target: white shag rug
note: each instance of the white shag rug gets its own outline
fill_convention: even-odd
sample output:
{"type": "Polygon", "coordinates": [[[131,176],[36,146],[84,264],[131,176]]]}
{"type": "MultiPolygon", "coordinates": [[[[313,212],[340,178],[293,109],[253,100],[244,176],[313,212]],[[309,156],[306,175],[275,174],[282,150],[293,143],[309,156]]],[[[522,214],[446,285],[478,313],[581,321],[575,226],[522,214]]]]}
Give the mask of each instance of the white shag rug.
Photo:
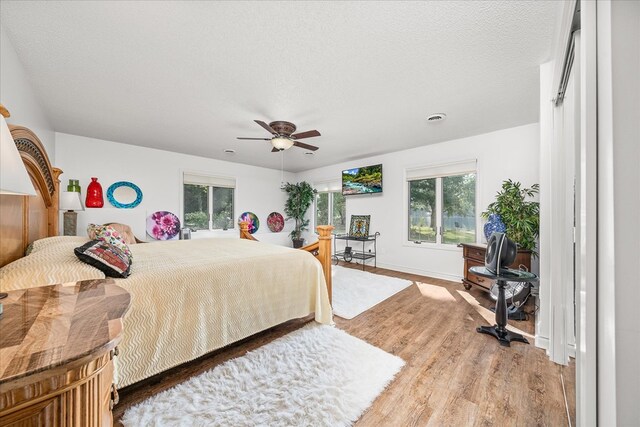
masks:
{"type": "Polygon", "coordinates": [[[321,325],[314,322],[238,358],[230,360],[173,388],[160,393],[127,410],[122,419],[124,426],[348,426],[354,423],[393,379],[404,364],[403,360],[331,326],[321,325]]]}
{"type": "Polygon", "coordinates": [[[382,275],[374,274],[360,270],[338,266],[332,266],[332,299],[333,313],[338,316],[347,319],[351,319],[355,317],[411,285],[411,281],[401,279],[382,275]]]}

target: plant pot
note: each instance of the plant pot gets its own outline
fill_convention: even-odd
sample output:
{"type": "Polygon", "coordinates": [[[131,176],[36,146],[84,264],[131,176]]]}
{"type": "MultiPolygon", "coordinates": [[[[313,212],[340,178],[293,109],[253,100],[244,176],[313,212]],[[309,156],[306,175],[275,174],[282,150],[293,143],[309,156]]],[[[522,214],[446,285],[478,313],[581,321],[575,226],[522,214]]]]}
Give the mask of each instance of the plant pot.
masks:
{"type": "Polygon", "coordinates": [[[293,248],[302,248],[304,244],[304,238],[300,238],[298,239],[292,239],[293,244],[293,248]]]}

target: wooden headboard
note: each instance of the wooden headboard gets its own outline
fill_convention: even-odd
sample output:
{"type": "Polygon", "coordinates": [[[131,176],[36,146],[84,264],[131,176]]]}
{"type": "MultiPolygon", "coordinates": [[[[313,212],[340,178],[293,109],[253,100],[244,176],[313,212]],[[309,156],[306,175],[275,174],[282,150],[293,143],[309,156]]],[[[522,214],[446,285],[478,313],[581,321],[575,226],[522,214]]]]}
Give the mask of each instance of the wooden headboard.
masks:
{"type": "Polygon", "coordinates": [[[58,235],[59,213],[58,208],[60,175],[62,170],[52,167],[47,154],[39,138],[31,131],[25,127],[9,125],[9,129],[38,195],[32,196],[0,195],[0,267],[23,256],[28,245],[34,241],[41,238],[58,235]]]}

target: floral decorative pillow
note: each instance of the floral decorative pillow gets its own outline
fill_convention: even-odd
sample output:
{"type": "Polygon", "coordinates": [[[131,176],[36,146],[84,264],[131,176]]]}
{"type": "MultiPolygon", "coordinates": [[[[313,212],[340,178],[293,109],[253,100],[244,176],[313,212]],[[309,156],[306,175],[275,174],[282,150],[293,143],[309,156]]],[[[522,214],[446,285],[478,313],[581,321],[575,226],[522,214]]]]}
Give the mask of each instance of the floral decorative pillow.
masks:
{"type": "Polygon", "coordinates": [[[132,258],[132,254],[129,247],[126,243],[124,237],[112,227],[107,225],[103,225],[89,224],[87,231],[90,239],[103,241],[118,248],[126,255],[130,258],[132,258]]]}
{"type": "Polygon", "coordinates": [[[118,247],[102,240],[93,240],[80,247],[75,248],[74,251],[78,259],[102,271],[106,276],[118,278],[125,278],[129,276],[131,264],[131,258],[127,255],[118,247]]]}

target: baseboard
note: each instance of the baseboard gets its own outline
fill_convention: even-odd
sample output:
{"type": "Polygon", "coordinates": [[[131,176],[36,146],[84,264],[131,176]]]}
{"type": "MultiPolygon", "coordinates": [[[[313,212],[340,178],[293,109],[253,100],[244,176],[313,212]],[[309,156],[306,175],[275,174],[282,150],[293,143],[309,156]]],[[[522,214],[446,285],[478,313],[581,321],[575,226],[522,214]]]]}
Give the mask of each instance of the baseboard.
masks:
{"type": "Polygon", "coordinates": [[[567,345],[568,349],[568,356],[575,359],[576,355],[576,348],[575,344],[569,344],[567,345]]]}
{"type": "Polygon", "coordinates": [[[542,349],[547,350],[549,349],[549,339],[545,337],[543,337],[536,335],[535,338],[535,346],[542,349]]]}
{"type": "Polygon", "coordinates": [[[457,282],[461,282],[462,277],[456,275],[452,275],[447,273],[436,272],[427,270],[418,269],[410,267],[392,264],[378,263],[377,266],[381,268],[412,274],[431,277],[433,278],[451,281],[457,282]]]}
{"type": "MultiPolygon", "coordinates": [[[[536,334],[535,341],[535,346],[542,349],[546,350],[548,355],[549,343],[549,339],[545,337],[537,336],[536,334]]],[[[576,354],[576,349],[575,345],[569,344],[567,344],[567,350],[569,357],[574,358],[575,360],[576,354]]]]}

